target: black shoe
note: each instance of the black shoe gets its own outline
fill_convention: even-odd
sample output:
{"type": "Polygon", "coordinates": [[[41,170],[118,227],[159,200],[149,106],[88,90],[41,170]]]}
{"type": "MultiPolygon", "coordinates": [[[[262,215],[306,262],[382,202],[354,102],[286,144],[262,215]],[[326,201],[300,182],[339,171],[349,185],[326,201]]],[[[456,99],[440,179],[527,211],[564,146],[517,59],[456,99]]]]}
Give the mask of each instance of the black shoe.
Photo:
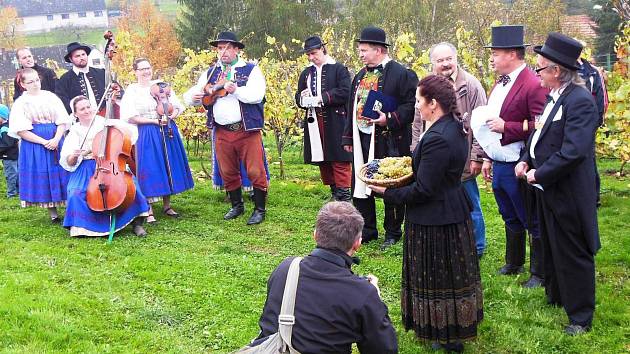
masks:
{"type": "Polygon", "coordinates": [[[543,279],[535,275],[531,275],[529,279],[523,283],[522,282],[522,286],[525,288],[531,288],[542,287],[544,282],[543,279]]]}
{"type": "Polygon", "coordinates": [[[230,200],[232,206],[228,212],[224,216],[224,220],[230,220],[236,218],[244,213],[244,203],[242,197],[242,192],[240,188],[236,189],[236,190],[228,192],[230,200]]]}
{"type": "Polygon", "coordinates": [[[265,210],[267,192],[259,189],[254,188],[254,200],[255,208],[252,214],[247,222],[247,225],[251,225],[260,224],[265,219],[266,209],[265,210]]]}
{"type": "Polygon", "coordinates": [[[452,352],[459,353],[463,352],[464,350],[464,345],[460,342],[451,343],[451,342],[443,344],[437,343],[437,342],[432,344],[432,349],[434,350],[438,350],[443,349],[448,353],[452,352]]]}
{"type": "Polygon", "coordinates": [[[564,330],[567,335],[574,336],[583,334],[590,331],[591,327],[589,326],[583,326],[575,324],[571,324],[571,325],[566,326],[564,330]]]}
{"type": "Polygon", "coordinates": [[[54,217],[51,217],[51,223],[54,224],[60,224],[61,222],[61,218],[58,216],[54,217]]]}
{"type": "Polygon", "coordinates": [[[336,189],[335,200],[338,201],[351,202],[352,200],[352,196],[351,189],[349,188],[338,188],[336,189]]]}
{"type": "Polygon", "coordinates": [[[397,240],[393,239],[386,239],[383,243],[380,248],[381,251],[384,251],[390,247],[397,243],[397,240]]]}
{"type": "Polygon", "coordinates": [[[519,274],[524,272],[524,270],[523,266],[516,266],[508,264],[506,264],[501,268],[499,269],[498,274],[503,275],[514,275],[519,274]]]}
{"type": "Polygon", "coordinates": [[[362,239],[361,244],[363,245],[376,240],[379,238],[377,237],[370,237],[366,238],[362,237],[362,239]]]}

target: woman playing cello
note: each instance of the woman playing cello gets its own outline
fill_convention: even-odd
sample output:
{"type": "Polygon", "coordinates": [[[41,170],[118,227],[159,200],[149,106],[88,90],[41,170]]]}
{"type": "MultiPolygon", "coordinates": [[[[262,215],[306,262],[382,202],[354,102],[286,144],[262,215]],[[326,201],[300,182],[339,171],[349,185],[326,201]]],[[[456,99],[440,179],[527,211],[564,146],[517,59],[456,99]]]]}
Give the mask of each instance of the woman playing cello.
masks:
{"type": "MultiPolygon", "coordinates": [[[[71,173],[67,189],[68,196],[64,227],[69,228],[71,236],[106,236],[110,230],[110,212],[95,212],[89,208],[86,196],[89,182],[95,171],[96,164],[92,150],[93,141],[96,135],[103,130],[105,124],[112,125],[127,134],[131,134],[132,129],[125,123],[118,120],[106,120],[102,116],[95,115],[88,99],[83,96],[77,96],[71,100],[70,105],[74,116],[79,119],[70,129],[61,153],[60,164],[71,173]]],[[[115,231],[121,230],[128,224],[133,223],[133,232],[138,236],[147,236],[142,224],[145,217],[149,215],[149,204],[139,188],[136,188],[135,198],[132,204],[124,210],[116,214],[115,225],[115,231]]]]}
{"type": "Polygon", "coordinates": [[[66,193],[67,174],[59,164],[59,151],[63,143],[63,135],[70,121],[67,113],[60,99],[52,93],[41,89],[40,79],[37,72],[29,67],[21,71],[19,75],[19,82],[26,91],[15,101],[11,111],[9,123],[9,136],[21,139],[19,159],[19,192],[22,207],[37,206],[47,208],[52,222],[56,223],[60,222],[56,207],[65,205],[66,193]]]}
{"type": "MultiPolygon", "coordinates": [[[[121,119],[137,126],[138,132],[138,140],[136,144],[137,176],[140,187],[143,193],[148,199],[149,203],[153,203],[163,197],[163,211],[167,216],[174,217],[180,216],[171,207],[170,196],[193,188],[194,184],[183,143],[174,119],[185,109],[173,93],[167,100],[173,107],[172,113],[167,115],[169,119],[162,119],[157,112],[157,105],[156,100],[151,94],[151,87],[158,82],[152,80],[152,70],[150,62],[143,58],[139,58],[134,61],[133,68],[138,82],[128,86],[121,102],[121,119]]],[[[148,222],[154,222],[153,212],[151,208],[148,222]]]]}

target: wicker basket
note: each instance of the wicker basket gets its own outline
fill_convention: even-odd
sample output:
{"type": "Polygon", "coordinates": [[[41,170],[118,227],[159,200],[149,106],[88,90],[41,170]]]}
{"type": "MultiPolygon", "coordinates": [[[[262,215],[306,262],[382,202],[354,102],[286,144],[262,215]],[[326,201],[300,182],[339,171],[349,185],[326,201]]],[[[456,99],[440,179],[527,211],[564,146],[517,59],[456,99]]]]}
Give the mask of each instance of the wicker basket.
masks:
{"type": "Polygon", "coordinates": [[[367,169],[368,164],[364,164],[359,171],[358,178],[365,183],[369,185],[373,185],[378,186],[389,188],[394,188],[404,186],[410,184],[413,180],[413,173],[394,179],[385,179],[379,180],[366,177],[367,169]]]}

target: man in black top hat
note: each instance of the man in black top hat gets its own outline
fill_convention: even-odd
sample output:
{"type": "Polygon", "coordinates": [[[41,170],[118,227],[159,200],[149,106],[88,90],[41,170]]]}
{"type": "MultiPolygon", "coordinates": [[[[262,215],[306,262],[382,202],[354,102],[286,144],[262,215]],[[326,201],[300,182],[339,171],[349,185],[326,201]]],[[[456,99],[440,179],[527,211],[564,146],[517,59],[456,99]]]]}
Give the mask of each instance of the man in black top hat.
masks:
{"type": "Polygon", "coordinates": [[[245,212],[242,196],[241,162],[243,164],[253,187],[255,208],[247,222],[248,225],[260,224],[266,217],[266,202],[268,183],[261,132],[264,126],[264,112],[263,101],[266,89],[265,79],[259,67],[254,62],[246,62],[239,57],[240,50],[245,47],[233,32],[220,32],[215,41],[209,42],[217,49],[218,62],[201,74],[196,84],[184,94],[185,103],[192,105],[201,105],[205,96],[214,94],[215,90],[224,89],[227,94],[223,96],[217,96],[215,100],[204,106],[207,110],[207,127],[213,130],[215,137],[215,156],[218,162],[219,171],[230,199],[232,207],[224,216],[225,220],[235,219],[245,212]],[[209,92],[203,90],[206,84],[212,84],[209,92]]]}
{"type": "Polygon", "coordinates": [[[67,45],[67,53],[64,58],[66,62],[74,64],[72,69],[63,74],[58,81],[55,92],[62,101],[69,114],[71,113],[70,100],[75,97],[81,95],[89,98],[92,107],[97,107],[101,100],[105,91],[105,70],[91,67],[88,64],[88,56],[92,49],[75,41],[67,45]]]}
{"type": "Polygon", "coordinates": [[[565,329],[566,333],[572,335],[584,333],[590,329],[595,308],[595,271],[594,256],[600,247],[596,205],[597,191],[595,187],[596,171],[594,164],[595,134],[598,124],[598,112],[594,99],[578,75],[579,65],[577,61],[582,49],[581,43],[559,33],[550,33],[544,45],[535,47],[534,51],[538,54],[536,71],[541,79],[541,85],[550,89],[550,99],[546,105],[534,132],[528,142],[526,151],[515,168],[516,175],[536,187],[536,199],[541,228],[544,255],[545,290],[549,304],[562,306],[568,315],[569,324],[565,329]]]}
{"type": "Polygon", "coordinates": [[[305,40],[303,51],[311,63],[300,75],[298,82],[298,87],[295,97],[297,105],[306,110],[304,128],[304,163],[311,163],[319,166],[322,182],[330,187],[332,195],[331,199],[339,201],[351,201],[352,155],[343,149],[341,142],[343,132],[348,116],[346,112],[346,106],[350,92],[351,79],[347,68],[342,64],[337,62],[327,54],[326,48],[320,37],[312,36],[305,40]]]}
{"type": "MultiPolygon", "coordinates": [[[[32,68],[38,73],[41,84],[41,89],[49,91],[54,93],[57,77],[54,71],[46,67],[39,65],[35,60],[29,48],[23,47],[16,50],[16,58],[20,64],[20,68],[32,68]]],[[[13,100],[15,101],[25,90],[19,82],[19,78],[17,76],[14,81],[14,91],[13,100]]]]}
{"type": "MultiPolygon", "coordinates": [[[[353,153],[354,180],[353,202],[364,218],[363,242],[369,242],[378,238],[376,219],[375,200],[367,186],[356,177],[362,165],[376,159],[387,157],[410,156],[411,129],[414,113],[415,93],[418,82],[416,74],[390,58],[388,52],[389,45],[384,30],[376,27],[368,27],[362,30],[360,38],[357,39],[360,58],[365,65],[354,77],[351,88],[348,109],[348,116],[342,140],[345,150],[353,153]],[[377,120],[362,116],[368,94],[372,89],[394,99],[398,105],[394,111],[385,113],[379,111],[377,120]]],[[[385,236],[384,249],[396,243],[402,236],[401,226],[404,218],[405,209],[403,205],[385,204],[385,218],[384,222],[385,236]]]]}
{"type": "Polygon", "coordinates": [[[501,146],[485,152],[488,157],[483,163],[482,174],[486,180],[492,180],[492,187],[497,205],[505,225],[506,243],[505,264],[498,272],[504,275],[511,275],[523,272],[526,253],[527,230],[530,234],[530,278],[522,285],[528,288],[541,286],[543,277],[540,239],[537,220],[532,200],[533,193],[526,184],[516,178],[513,172],[522,148],[534,127],[535,117],[541,113],[545,103],[548,90],[540,86],[540,81],[532,70],[527,67],[525,61],[525,47],[530,45],[524,43],[524,27],[519,25],[492,27],[492,44],[485,47],[492,49],[491,58],[495,71],[499,77],[488,98],[488,116],[483,118],[490,130],[501,134],[501,146]]]}

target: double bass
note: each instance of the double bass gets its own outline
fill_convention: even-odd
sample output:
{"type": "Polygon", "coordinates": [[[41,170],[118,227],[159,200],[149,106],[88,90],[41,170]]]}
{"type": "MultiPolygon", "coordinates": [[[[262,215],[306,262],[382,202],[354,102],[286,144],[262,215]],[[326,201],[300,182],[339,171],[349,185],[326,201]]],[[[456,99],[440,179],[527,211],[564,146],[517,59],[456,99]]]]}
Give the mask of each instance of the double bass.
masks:
{"type": "MultiPolygon", "coordinates": [[[[107,98],[106,102],[105,127],[101,132],[97,133],[93,141],[92,148],[96,164],[95,171],[89,182],[86,195],[88,207],[93,211],[102,212],[110,212],[110,216],[122,211],[129,207],[135,199],[136,190],[132,174],[127,169],[127,164],[132,165],[132,146],[130,136],[116,127],[108,126],[107,122],[114,117],[113,101],[115,92],[111,91],[111,83],[114,81],[110,63],[114,52],[115,45],[112,33],[108,31],[104,36],[107,41],[105,52],[105,61],[106,77],[109,83],[106,92],[107,98]]],[[[110,241],[113,234],[110,232],[110,241]]],[[[112,226],[115,220],[112,218],[112,226]]]]}

